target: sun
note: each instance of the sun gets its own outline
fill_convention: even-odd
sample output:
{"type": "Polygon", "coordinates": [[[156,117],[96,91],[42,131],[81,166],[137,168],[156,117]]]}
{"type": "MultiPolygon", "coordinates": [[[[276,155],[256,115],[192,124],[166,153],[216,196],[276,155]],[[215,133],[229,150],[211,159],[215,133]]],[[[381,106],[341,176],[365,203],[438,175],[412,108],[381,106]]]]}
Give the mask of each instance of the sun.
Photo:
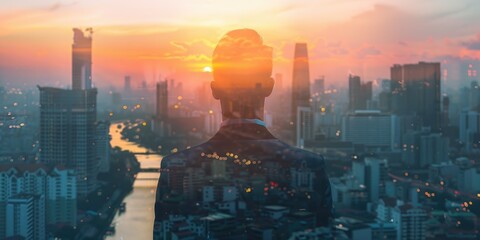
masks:
{"type": "Polygon", "coordinates": [[[212,68],[210,66],[206,66],[203,68],[203,72],[212,72],[212,68]]]}

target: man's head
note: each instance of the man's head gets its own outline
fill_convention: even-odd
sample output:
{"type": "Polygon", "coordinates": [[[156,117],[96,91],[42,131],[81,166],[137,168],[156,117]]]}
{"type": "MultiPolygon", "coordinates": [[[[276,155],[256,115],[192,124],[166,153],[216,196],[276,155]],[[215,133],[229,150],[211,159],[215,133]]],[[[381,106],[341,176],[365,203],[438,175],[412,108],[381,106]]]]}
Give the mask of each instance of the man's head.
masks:
{"type": "Polygon", "coordinates": [[[251,118],[252,113],[245,116],[245,112],[235,108],[231,109],[224,109],[230,105],[240,105],[239,108],[245,108],[253,110],[257,112],[261,111],[261,116],[256,116],[263,119],[263,106],[264,98],[270,95],[273,88],[274,82],[271,77],[272,69],[272,48],[264,45],[261,37],[256,31],[249,29],[239,29],[228,32],[218,43],[214,51],[212,59],[214,81],[212,81],[211,85],[213,96],[221,101],[224,114],[227,112],[227,117],[240,118],[251,118]],[[260,106],[258,102],[261,102],[260,106]]]}

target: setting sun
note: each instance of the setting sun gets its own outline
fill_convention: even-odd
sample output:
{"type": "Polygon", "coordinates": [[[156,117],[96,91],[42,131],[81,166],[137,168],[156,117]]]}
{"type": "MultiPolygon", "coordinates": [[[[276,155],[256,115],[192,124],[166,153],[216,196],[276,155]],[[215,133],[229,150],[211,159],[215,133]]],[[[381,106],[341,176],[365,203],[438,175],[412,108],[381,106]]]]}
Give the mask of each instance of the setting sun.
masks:
{"type": "Polygon", "coordinates": [[[203,68],[203,72],[212,72],[212,68],[210,66],[206,66],[203,68]]]}

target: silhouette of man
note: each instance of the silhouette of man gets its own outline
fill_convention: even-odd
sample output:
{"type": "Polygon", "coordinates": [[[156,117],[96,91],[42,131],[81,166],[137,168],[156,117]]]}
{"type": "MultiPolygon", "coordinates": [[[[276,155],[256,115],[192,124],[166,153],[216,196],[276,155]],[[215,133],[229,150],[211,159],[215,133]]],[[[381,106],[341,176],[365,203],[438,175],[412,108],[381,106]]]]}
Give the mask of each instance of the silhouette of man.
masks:
{"type": "Polygon", "coordinates": [[[159,239],[190,235],[202,239],[251,239],[261,229],[272,229],[272,236],[276,239],[288,238],[292,232],[320,226],[327,226],[332,216],[332,206],[329,180],[325,172],[323,158],[317,154],[293,147],[277,139],[267,130],[263,121],[265,98],[271,94],[274,82],[271,77],[272,67],[272,49],[264,45],[258,33],[250,29],[239,29],[227,33],[219,42],[214,51],[212,60],[214,81],[210,82],[214,98],[220,100],[222,111],[223,121],[219,130],[211,139],[202,144],[165,157],[160,165],[162,170],[158,185],[155,212],[154,236],[159,239]]]}

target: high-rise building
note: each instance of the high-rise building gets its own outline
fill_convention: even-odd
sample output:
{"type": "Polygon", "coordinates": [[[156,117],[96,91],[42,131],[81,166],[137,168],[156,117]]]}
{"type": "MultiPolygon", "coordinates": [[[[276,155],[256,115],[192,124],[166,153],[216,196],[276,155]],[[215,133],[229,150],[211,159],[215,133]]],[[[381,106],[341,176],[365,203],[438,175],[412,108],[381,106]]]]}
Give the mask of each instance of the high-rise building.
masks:
{"type": "Polygon", "coordinates": [[[291,121],[293,125],[294,132],[293,137],[294,143],[297,143],[297,134],[295,134],[298,130],[297,117],[298,107],[310,107],[310,77],[308,56],[307,43],[296,43],[295,47],[294,58],[293,74],[292,81],[292,92],[291,115],[291,121]]]}
{"type": "Polygon", "coordinates": [[[388,163],[386,159],[382,159],[367,157],[361,160],[356,160],[352,162],[352,173],[358,182],[357,183],[366,187],[366,190],[368,194],[368,198],[370,202],[377,202],[381,197],[385,196],[385,184],[388,180],[387,170],[388,166],[388,163]]]}
{"type": "Polygon", "coordinates": [[[385,79],[381,81],[381,91],[378,95],[378,109],[382,111],[383,112],[390,112],[391,110],[392,93],[391,92],[391,81],[387,79],[385,79]]]}
{"type": "Polygon", "coordinates": [[[97,89],[80,90],[76,89],[70,90],[47,87],[39,87],[40,93],[40,161],[44,163],[61,164],[75,169],[77,177],[78,191],[78,195],[81,199],[96,188],[98,169],[97,149],[95,144],[96,132],[96,103],[97,89]]]}
{"type": "Polygon", "coordinates": [[[25,239],[37,239],[39,240],[46,239],[44,196],[40,195],[27,194],[21,193],[8,198],[6,206],[6,228],[6,237],[22,237],[25,239]]]}
{"type": "Polygon", "coordinates": [[[129,76],[125,76],[124,79],[124,91],[127,93],[131,91],[131,77],[129,76]]]}
{"type": "Polygon", "coordinates": [[[103,172],[104,173],[109,172],[110,168],[110,150],[111,148],[110,143],[111,137],[109,133],[110,123],[109,121],[98,121],[96,125],[96,140],[97,156],[99,159],[99,172],[103,172]]]}
{"type": "Polygon", "coordinates": [[[325,77],[323,76],[317,77],[314,81],[312,88],[312,95],[319,96],[320,96],[324,93],[325,89],[325,77]]]}
{"type": "Polygon", "coordinates": [[[459,132],[459,140],[464,144],[466,152],[471,152],[480,149],[480,113],[473,111],[469,111],[463,110],[460,115],[459,132]]]}
{"type": "Polygon", "coordinates": [[[305,141],[312,140],[314,135],[313,116],[313,114],[310,107],[297,107],[297,117],[296,121],[297,125],[296,130],[296,138],[295,136],[296,142],[296,146],[299,147],[303,148],[305,144],[305,141]]]}
{"type": "Polygon", "coordinates": [[[447,162],[449,160],[448,156],[449,146],[449,139],[445,137],[440,133],[431,133],[428,129],[424,129],[421,131],[409,131],[405,133],[402,137],[402,159],[404,163],[409,166],[416,167],[426,167],[432,164],[437,163],[447,162]]]}
{"type": "MultiPolygon", "coordinates": [[[[76,226],[77,203],[76,199],[76,179],[74,170],[65,168],[60,166],[56,167],[48,167],[42,164],[32,164],[10,165],[0,165],[0,238],[3,239],[6,235],[6,227],[8,222],[12,222],[15,218],[7,216],[7,204],[20,195],[27,194],[32,196],[36,207],[43,209],[44,211],[34,210],[38,212],[36,219],[36,224],[44,225],[68,224],[72,226],[76,226]]],[[[30,200],[21,202],[25,208],[30,200]]],[[[46,231],[44,226],[42,231],[46,231]]],[[[38,239],[36,238],[26,238],[29,239],[38,239]]]]}
{"type": "Polygon", "coordinates": [[[398,120],[395,115],[381,113],[379,110],[358,110],[353,113],[344,116],[342,120],[342,126],[341,137],[343,141],[349,141],[355,144],[362,144],[370,149],[387,150],[398,148],[400,143],[400,129],[398,120]]]}
{"type": "Polygon", "coordinates": [[[276,73],[275,76],[274,81],[275,79],[274,88],[275,86],[275,91],[278,93],[282,91],[283,91],[283,75],[280,73],[276,73]]]}
{"type": "Polygon", "coordinates": [[[72,89],[92,89],[92,34],[93,32],[91,28],[86,29],[87,35],[85,35],[83,31],[77,28],[74,28],[74,42],[72,45],[72,89]]]}
{"type": "Polygon", "coordinates": [[[156,88],[156,113],[157,119],[166,120],[167,120],[168,116],[168,95],[169,97],[168,90],[168,84],[166,79],[165,81],[161,81],[157,83],[156,88]]]}
{"type": "Polygon", "coordinates": [[[371,100],[372,98],[372,81],[364,83],[361,82],[361,78],[358,76],[349,75],[349,109],[350,111],[361,110],[366,110],[367,108],[367,102],[371,100]]]}
{"type": "Polygon", "coordinates": [[[427,212],[419,207],[416,207],[411,204],[404,204],[406,205],[399,206],[395,208],[392,215],[393,219],[393,222],[396,227],[397,233],[397,240],[422,240],[426,239],[426,221],[428,218],[427,212]]]}
{"type": "Polygon", "coordinates": [[[414,115],[420,117],[422,121],[422,127],[430,127],[433,131],[437,131],[441,130],[441,93],[440,89],[441,79],[440,63],[434,63],[420,62],[416,64],[393,65],[391,68],[392,110],[397,114],[402,115],[414,115]]]}

